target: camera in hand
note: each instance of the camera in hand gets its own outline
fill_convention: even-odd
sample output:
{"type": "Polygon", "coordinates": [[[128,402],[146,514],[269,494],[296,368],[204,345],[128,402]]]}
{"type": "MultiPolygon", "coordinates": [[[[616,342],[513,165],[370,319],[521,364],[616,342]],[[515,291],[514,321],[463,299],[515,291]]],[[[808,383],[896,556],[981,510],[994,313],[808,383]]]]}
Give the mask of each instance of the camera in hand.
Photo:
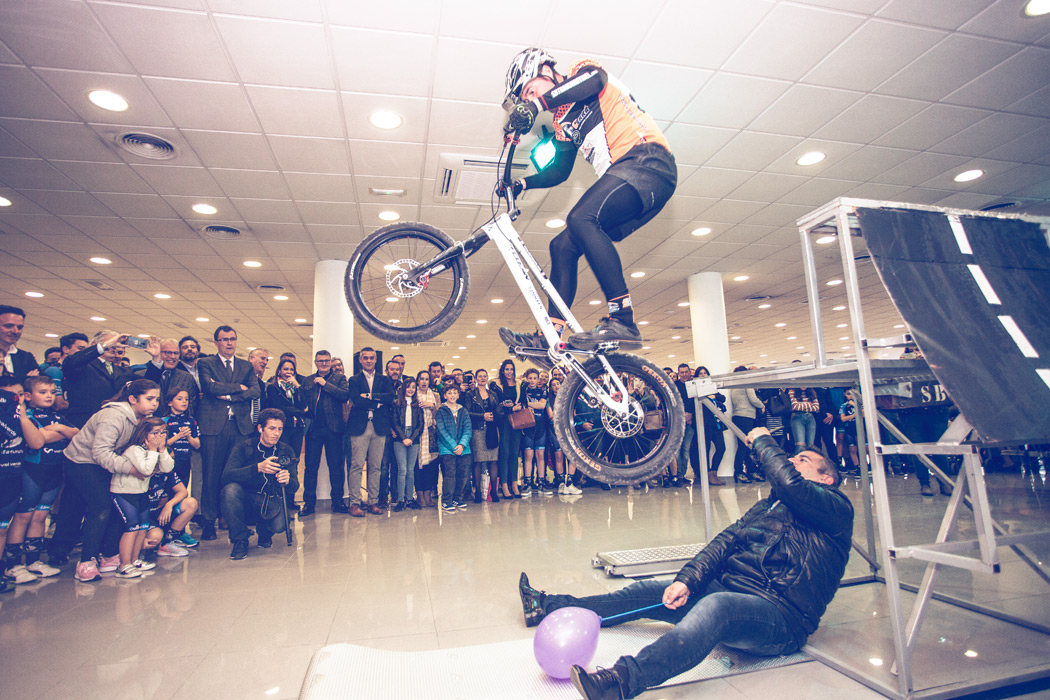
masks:
{"type": "Polygon", "coordinates": [[[145,349],[148,344],[148,339],[142,338],[135,336],[128,335],[126,341],[127,346],[139,349],[145,349]]]}

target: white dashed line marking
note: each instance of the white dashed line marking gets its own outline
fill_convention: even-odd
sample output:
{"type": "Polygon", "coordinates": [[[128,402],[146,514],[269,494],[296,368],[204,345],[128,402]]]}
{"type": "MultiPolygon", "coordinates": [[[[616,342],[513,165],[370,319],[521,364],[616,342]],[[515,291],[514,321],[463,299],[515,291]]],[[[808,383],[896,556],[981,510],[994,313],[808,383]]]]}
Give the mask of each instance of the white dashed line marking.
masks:
{"type": "Polygon", "coordinates": [[[1050,387],[1050,369],[1037,369],[1036,372],[1045,383],[1050,387]]]}
{"type": "Polygon", "coordinates": [[[967,265],[968,268],[975,281],[985,297],[988,303],[994,305],[1001,305],[1001,301],[994,290],[990,282],[979,265],[967,265]]]}
{"type": "Polygon", "coordinates": [[[1030,358],[1038,358],[1039,354],[1029,341],[1012,316],[998,316],[1000,321],[1015,343],[1025,357],[1030,358]]]}
{"type": "Polygon", "coordinates": [[[966,255],[972,255],[973,251],[968,240],[968,238],[959,217],[952,215],[948,215],[947,218],[958,245],[960,252],[966,255]]]}

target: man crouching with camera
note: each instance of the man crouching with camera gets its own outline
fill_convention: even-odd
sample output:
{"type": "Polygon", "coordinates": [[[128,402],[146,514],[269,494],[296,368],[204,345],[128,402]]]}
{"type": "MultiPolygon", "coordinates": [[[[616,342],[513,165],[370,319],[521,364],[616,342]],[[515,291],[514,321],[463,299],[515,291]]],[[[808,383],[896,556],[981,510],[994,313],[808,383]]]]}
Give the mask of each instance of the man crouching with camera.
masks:
{"type": "Polygon", "coordinates": [[[273,534],[288,528],[287,513],[283,507],[285,490],[293,494],[298,488],[298,482],[295,474],[287,468],[297,463],[297,457],[288,445],[279,441],[284,426],[285,416],[281,409],[263,409],[258,416],[258,437],[253,436],[244,441],[231,452],[222,475],[221,511],[229,527],[230,540],[233,546],[230,557],[234,561],[247,557],[250,532],[246,522],[249,518],[256,521],[258,533],[257,546],[265,549],[271,547],[273,534]]]}

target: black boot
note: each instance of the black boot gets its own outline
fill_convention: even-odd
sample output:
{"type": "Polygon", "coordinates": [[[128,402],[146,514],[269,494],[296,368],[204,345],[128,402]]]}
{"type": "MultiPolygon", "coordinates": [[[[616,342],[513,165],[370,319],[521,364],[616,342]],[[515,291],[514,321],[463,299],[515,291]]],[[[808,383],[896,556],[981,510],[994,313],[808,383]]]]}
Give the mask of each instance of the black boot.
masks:
{"type": "Polygon", "coordinates": [[[592,673],[588,673],[585,669],[577,665],[573,665],[570,672],[573,685],[585,700],[622,700],[625,696],[626,679],[622,677],[616,668],[608,669],[598,669],[592,673]]]}
{"type": "Polygon", "coordinates": [[[543,606],[544,592],[531,587],[527,576],[523,571],[519,581],[519,594],[522,602],[525,622],[527,627],[533,627],[538,625],[546,615],[543,606]]]}

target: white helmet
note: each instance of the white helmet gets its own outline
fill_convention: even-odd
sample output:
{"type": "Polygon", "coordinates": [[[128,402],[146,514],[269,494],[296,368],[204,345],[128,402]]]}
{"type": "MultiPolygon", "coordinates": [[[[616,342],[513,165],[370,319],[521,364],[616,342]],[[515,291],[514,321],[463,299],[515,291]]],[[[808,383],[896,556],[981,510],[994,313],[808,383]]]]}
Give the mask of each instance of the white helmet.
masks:
{"type": "Polygon", "coordinates": [[[520,92],[526,83],[539,75],[541,67],[546,64],[555,64],[556,60],[544,50],[539,48],[528,48],[516,55],[509,68],[506,77],[506,91],[503,106],[508,112],[520,99],[520,92]]]}

